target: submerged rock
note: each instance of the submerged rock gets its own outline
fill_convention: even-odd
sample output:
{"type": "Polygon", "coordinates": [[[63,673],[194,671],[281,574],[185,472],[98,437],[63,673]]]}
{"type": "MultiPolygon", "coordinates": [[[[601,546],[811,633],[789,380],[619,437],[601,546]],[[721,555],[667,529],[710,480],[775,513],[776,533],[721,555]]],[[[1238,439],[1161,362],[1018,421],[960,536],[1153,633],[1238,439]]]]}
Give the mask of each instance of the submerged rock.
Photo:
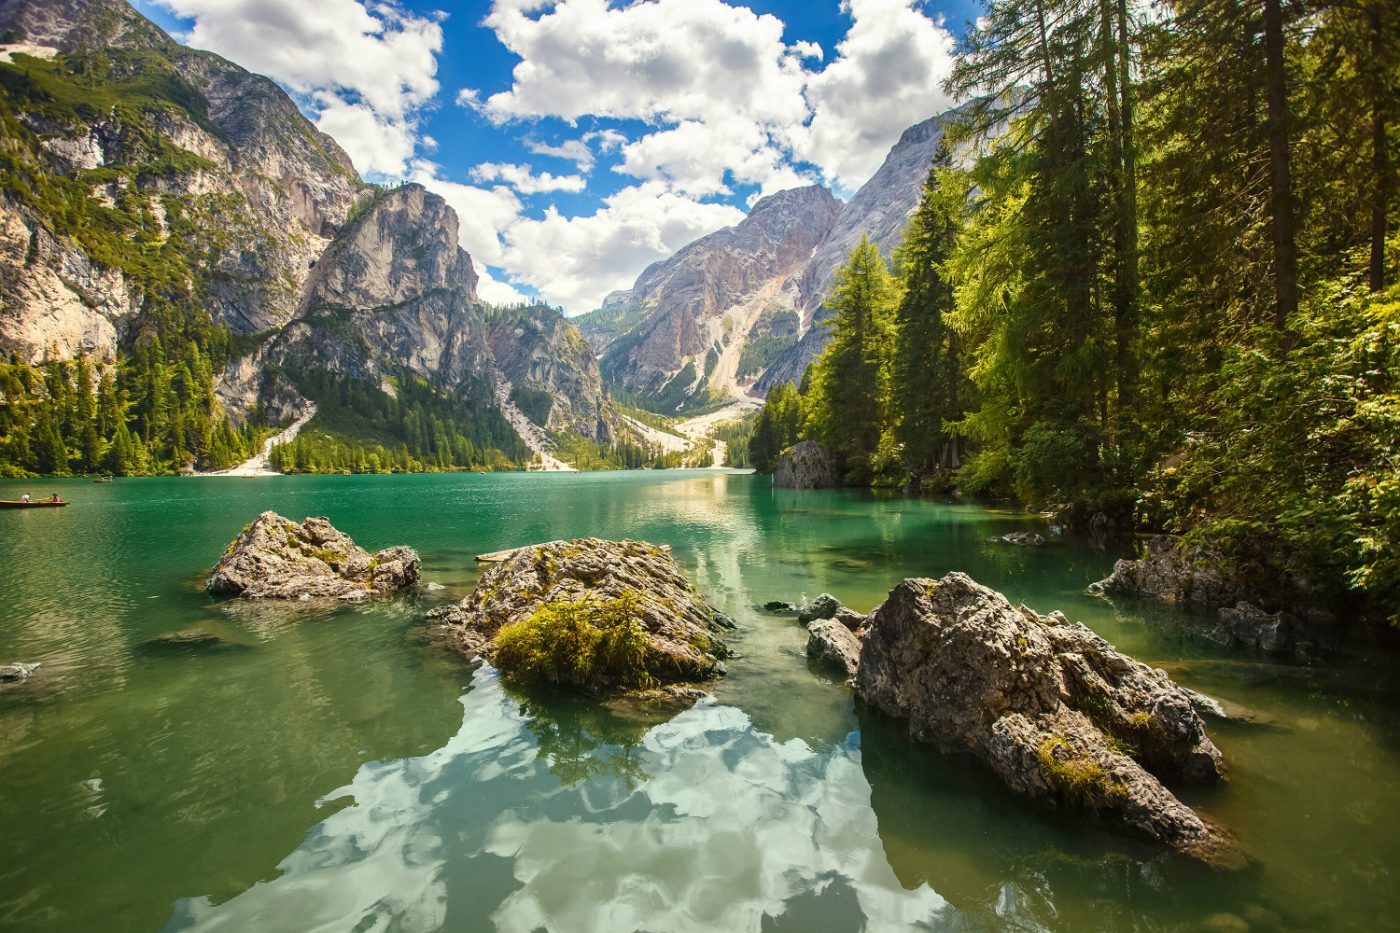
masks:
{"type": "Polygon", "coordinates": [[[841,473],[835,453],[827,446],[815,441],[801,441],[782,453],[774,467],[773,484],[776,488],[810,489],[837,487],[841,484],[841,473]]]}
{"type": "Polygon", "coordinates": [[[819,664],[840,672],[846,678],[852,677],[857,673],[861,651],[861,643],[854,631],[835,619],[814,621],[810,626],[806,652],[809,659],[819,664]]]}
{"type": "Polygon", "coordinates": [[[1265,654],[1295,654],[1307,640],[1308,628],[1301,618],[1287,612],[1269,613],[1248,601],[1240,601],[1234,607],[1218,609],[1216,625],[1206,633],[1206,637],[1230,647],[1243,648],[1265,654]]]}
{"type": "Polygon", "coordinates": [[[794,604],[782,601],[773,600],[763,604],[762,609],[768,613],[784,615],[798,613],[800,609],[794,604]]]}
{"type": "Polygon", "coordinates": [[[1180,802],[1152,773],[1200,782],[1219,780],[1225,772],[1222,757],[1205,732],[1191,697],[1165,674],[1124,655],[1082,625],[1071,624],[1059,613],[1046,617],[1013,606],[1002,596],[958,572],[939,580],[909,579],[896,586],[870,617],[855,683],[858,698],[887,714],[905,720],[910,737],[950,751],[969,752],[988,764],[1013,791],[1060,808],[1091,812],[1133,834],[1209,864],[1239,868],[1246,860],[1234,839],[1180,802]]]}
{"type": "Polygon", "coordinates": [[[435,610],[428,615],[441,626],[451,644],[469,658],[485,657],[510,678],[569,686],[592,692],[650,688],[659,684],[703,680],[725,672],[721,659],[729,655],[720,634],[734,623],[703,600],[666,549],[644,542],[586,538],[521,548],[491,566],[480,579],[472,595],[455,606],[435,610]]]}
{"type": "Polygon", "coordinates": [[[1002,543],[1025,547],[1036,547],[1045,545],[1047,542],[1045,537],[1037,533],[1022,531],[1018,531],[988,538],[989,543],[1002,543]]]}
{"type": "Polygon", "coordinates": [[[294,599],[333,598],[352,600],[394,592],[418,583],[422,565],[414,549],[398,545],[370,554],[322,517],[306,518],[301,525],[268,510],[243,529],[216,566],[205,588],[212,593],[224,593],[248,599],[294,599]]]}
{"type": "Polygon", "coordinates": [[[40,663],[13,662],[6,665],[0,665],[0,682],[20,682],[28,679],[40,667],[40,663]]]}

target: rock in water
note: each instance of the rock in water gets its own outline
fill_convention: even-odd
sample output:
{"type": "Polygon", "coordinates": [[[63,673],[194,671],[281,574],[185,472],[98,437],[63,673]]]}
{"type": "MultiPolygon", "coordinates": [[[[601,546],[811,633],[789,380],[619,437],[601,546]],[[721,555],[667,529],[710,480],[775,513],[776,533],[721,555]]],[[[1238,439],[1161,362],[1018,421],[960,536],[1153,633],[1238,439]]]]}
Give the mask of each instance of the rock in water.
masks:
{"type": "Polygon", "coordinates": [[[721,659],[729,654],[719,633],[734,624],[698,596],[682,570],[666,550],[645,542],[586,538],[521,548],[488,568],[471,595],[456,606],[432,611],[428,617],[443,626],[451,643],[469,658],[486,657],[506,675],[524,681],[546,682],[597,692],[706,679],[725,672],[721,659]]]}
{"type": "Polygon", "coordinates": [[[870,615],[855,683],[858,698],[888,714],[906,720],[910,737],[948,750],[969,752],[986,762],[1013,791],[1061,808],[1090,811],[1130,833],[1209,864],[1234,868],[1246,862],[1235,840],[1180,802],[1151,772],[1197,781],[1218,780],[1223,774],[1222,756],[1207,736],[1189,694],[1164,674],[1123,655],[1083,626],[1014,607],[1002,596],[958,572],[939,580],[907,579],[870,615]]]}
{"type": "Polygon", "coordinates": [[[1146,556],[1139,560],[1118,560],[1109,578],[1090,585],[1090,591],[1102,595],[1125,595],[1149,598],[1168,604],[1211,611],[1236,604],[1243,596],[1238,588],[1224,579],[1216,567],[1215,556],[1202,549],[1189,549],[1180,545],[1178,539],[1168,535],[1156,535],[1148,540],[1146,556]]]}
{"type": "Polygon", "coordinates": [[[1046,544],[1046,539],[1040,534],[1033,532],[1017,531],[989,538],[989,543],[1002,543],[1025,547],[1038,547],[1046,544]]]}
{"type": "Polygon", "coordinates": [[[822,593],[811,602],[798,610],[798,621],[803,624],[808,624],[814,621],[833,618],[843,608],[841,603],[829,593],[822,593]]]}
{"type": "Polygon", "coordinates": [[[40,663],[13,662],[6,665],[0,665],[0,682],[20,682],[28,679],[40,667],[40,663]]]}
{"type": "Polygon", "coordinates": [[[312,517],[299,524],[268,510],[243,529],[219,561],[206,587],[211,593],[224,593],[248,599],[290,599],[333,598],[352,600],[391,593],[414,585],[420,580],[421,563],[414,549],[397,545],[371,555],[323,517],[312,517]]]}
{"type": "Polygon", "coordinates": [[[857,673],[861,651],[861,642],[851,629],[836,618],[814,621],[809,627],[809,636],[806,648],[807,658],[841,673],[848,679],[857,673]]]}
{"type": "Polygon", "coordinates": [[[773,485],[778,488],[807,489],[827,488],[840,486],[841,476],[835,453],[827,446],[815,441],[801,441],[784,452],[774,466],[773,485]]]}

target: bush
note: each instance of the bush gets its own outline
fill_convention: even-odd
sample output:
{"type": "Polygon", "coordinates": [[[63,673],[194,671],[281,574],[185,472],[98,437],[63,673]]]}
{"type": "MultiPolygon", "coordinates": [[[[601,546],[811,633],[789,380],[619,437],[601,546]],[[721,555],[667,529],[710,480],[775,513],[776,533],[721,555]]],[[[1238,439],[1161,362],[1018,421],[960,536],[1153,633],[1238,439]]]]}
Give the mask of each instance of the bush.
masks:
{"type": "Polygon", "coordinates": [[[496,665],[508,677],[526,682],[595,688],[614,684],[629,687],[651,687],[657,682],[651,673],[647,633],[640,619],[638,596],[631,594],[598,603],[588,596],[580,600],[562,600],[544,604],[529,618],[503,626],[496,638],[496,665]]]}

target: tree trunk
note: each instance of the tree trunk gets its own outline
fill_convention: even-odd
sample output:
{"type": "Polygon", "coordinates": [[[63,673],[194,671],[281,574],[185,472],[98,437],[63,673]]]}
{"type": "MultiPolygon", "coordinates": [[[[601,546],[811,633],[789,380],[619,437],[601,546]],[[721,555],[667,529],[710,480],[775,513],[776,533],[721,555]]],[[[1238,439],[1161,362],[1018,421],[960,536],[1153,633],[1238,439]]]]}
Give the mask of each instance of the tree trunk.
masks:
{"type": "Polygon", "coordinates": [[[1267,129],[1270,165],[1275,297],[1275,324],[1280,336],[1287,336],[1289,319],[1297,312],[1298,302],[1297,266],[1289,144],[1288,107],[1284,53],[1285,43],[1281,0],[1263,0],[1263,18],[1268,112],[1267,129]]]}
{"type": "Polygon", "coordinates": [[[1371,245],[1369,269],[1369,286],[1372,293],[1385,288],[1385,257],[1390,181],[1386,136],[1385,109],[1387,102],[1385,70],[1383,64],[1386,60],[1382,14],[1378,3],[1373,3],[1368,10],[1368,21],[1371,37],[1372,101],[1372,163],[1375,188],[1372,196],[1371,245]]]}
{"type": "Polygon", "coordinates": [[[1134,122],[1134,106],[1132,92],[1131,61],[1126,0],[1117,0],[1118,55],[1119,72],[1118,89],[1120,98],[1119,113],[1123,167],[1120,218],[1124,239],[1122,254],[1122,314],[1118,322],[1120,404],[1135,408],[1138,377],[1138,369],[1135,348],[1138,327],[1140,290],[1138,243],[1138,216],[1134,122]]]}

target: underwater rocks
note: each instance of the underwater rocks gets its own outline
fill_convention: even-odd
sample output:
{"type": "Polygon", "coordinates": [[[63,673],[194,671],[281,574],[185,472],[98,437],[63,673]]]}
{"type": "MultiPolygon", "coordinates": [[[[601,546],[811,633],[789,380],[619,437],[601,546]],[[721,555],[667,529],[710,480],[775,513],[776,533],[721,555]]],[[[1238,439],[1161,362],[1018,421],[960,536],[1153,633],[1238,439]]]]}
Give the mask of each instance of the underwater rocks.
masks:
{"type": "Polygon", "coordinates": [[[21,682],[27,680],[40,667],[40,663],[13,662],[5,665],[0,665],[0,682],[21,682]]]}
{"type": "Polygon", "coordinates": [[[841,473],[835,453],[827,446],[815,441],[801,441],[782,453],[774,466],[773,477],[773,486],[777,488],[807,489],[828,488],[841,485],[841,473]]]}
{"type": "Polygon", "coordinates": [[[1245,857],[1232,837],[1185,806],[1159,781],[1160,777],[1203,783],[1219,780],[1225,774],[1222,756],[1205,732],[1192,695],[1165,674],[1120,653],[1100,637],[1056,613],[1046,617],[1012,605],[1002,596],[957,572],[938,580],[907,579],[870,616],[855,682],[857,696],[872,707],[906,722],[909,736],[948,751],[969,752],[990,766],[1011,790],[1057,808],[1089,812],[1135,836],[1211,865],[1234,868],[1244,866],[1245,857]]]}
{"type": "Polygon", "coordinates": [[[667,549],[644,542],[587,538],[530,546],[500,555],[482,575],[472,595],[457,605],[429,613],[452,646],[471,659],[483,656],[508,677],[521,681],[554,684],[596,693],[651,689],[659,685],[704,680],[725,672],[721,659],[729,654],[720,636],[735,623],[702,599],[667,549]]]}
{"type": "Polygon", "coordinates": [[[268,510],[242,530],[219,561],[205,588],[210,592],[232,595],[247,599],[300,600],[318,598],[353,600],[391,593],[418,584],[422,565],[414,549],[398,546],[370,554],[322,517],[309,517],[301,525],[268,510]]]}
{"type": "Polygon", "coordinates": [[[1001,543],[1024,547],[1036,547],[1046,545],[1046,537],[1034,532],[1017,531],[998,536],[988,538],[989,543],[1001,543]]]}

